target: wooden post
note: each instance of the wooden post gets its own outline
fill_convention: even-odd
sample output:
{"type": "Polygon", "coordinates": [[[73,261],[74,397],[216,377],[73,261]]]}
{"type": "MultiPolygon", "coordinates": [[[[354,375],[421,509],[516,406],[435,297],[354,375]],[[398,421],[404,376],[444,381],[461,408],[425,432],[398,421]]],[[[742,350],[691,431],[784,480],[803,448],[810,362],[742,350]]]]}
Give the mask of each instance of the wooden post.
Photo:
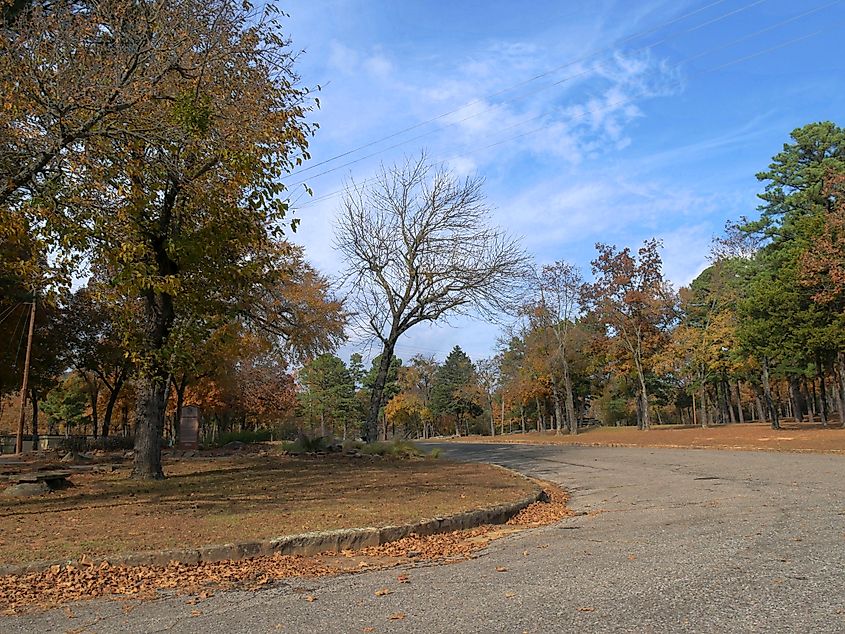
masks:
{"type": "Polygon", "coordinates": [[[26,352],[22,384],[20,395],[20,412],[17,432],[16,445],[16,454],[23,454],[23,437],[25,417],[25,409],[28,386],[34,328],[36,308],[36,299],[34,295],[31,305],[31,309],[26,352]]]}

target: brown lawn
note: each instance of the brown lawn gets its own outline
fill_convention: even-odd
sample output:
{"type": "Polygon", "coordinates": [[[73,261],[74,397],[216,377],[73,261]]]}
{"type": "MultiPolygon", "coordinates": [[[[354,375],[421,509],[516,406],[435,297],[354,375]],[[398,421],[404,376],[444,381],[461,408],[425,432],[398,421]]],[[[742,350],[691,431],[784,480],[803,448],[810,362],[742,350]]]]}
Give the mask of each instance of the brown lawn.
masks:
{"type": "Polygon", "coordinates": [[[774,430],[766,423],[752,423],[707,427],[656,426],[648,431],[642,431],[634,427],[596,427],[584,429],[576,437],[567,434],[557,435],[552,432],[541,433],[509,434],[494,437],[484,436],[471,436],[453,440],[468,442],[498,442],[536,444],[560,444],[598,446],[731,449],[736,450],[807,451],[815,452],[845,453],[845,430],[838,425],[823,429],[819,424],[785,422],[780,430],[774,430]]]}
{"type": "Polygon", "coordinates": [[[489,465],[452,463],[440,460],[403,460],[332,456],[308,458],[285,456],[233,457],[174,461],[164,465],[169,477],[162,482],[142,483],[128,480],[128,465],[111,474],[73,474],[73,487],[34,498],[0,498],[0,564],[106,555],[125,552],[196,546],[266,538],[317,530],[398,524],[518,500],[533,491],[533,485],[524,479],[489,465]]]}

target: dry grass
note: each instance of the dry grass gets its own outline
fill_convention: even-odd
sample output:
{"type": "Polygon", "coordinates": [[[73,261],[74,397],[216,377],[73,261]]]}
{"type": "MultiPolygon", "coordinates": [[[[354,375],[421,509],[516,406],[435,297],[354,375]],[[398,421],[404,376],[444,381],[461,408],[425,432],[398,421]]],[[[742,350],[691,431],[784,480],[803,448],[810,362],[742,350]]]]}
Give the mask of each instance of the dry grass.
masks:
{"type": "Polygon", "coordinates": [[[472,436],[454,440],[468,442],[498,442],[528,444],[553,444],[599,446],[672,448],[697,448],[745,450],[798,451],[837,453],[845,453],[845,430],[839,426],[824,428],[817,424],[785,422],[780,430],[774,430],[766,423],[752,423],[707,427],[654,426],[650,431],[642,431],[634,427],[597,427],[586,429],[576,436],[566,434],[556,435],[552,432],[541,433],[509,434],[494,437],[482,436],[472,436]]]}
{"type": "Polygon", "coordinates": [[[36,498],[0,498],[0,563],[102,556],[126,552],[185,547],[259,539],[311,531],[350,527],[398,524],[513,501],[531,493],[532,484],[493,466],[430,460],[396,460],[331,456],[308,458],[284,456],[233,457],[176,461],[166,465],[167,480],[142,484],[128,479],[128,466],[110,474],[75,474],[71,479],[75,487],[36,498]]]}

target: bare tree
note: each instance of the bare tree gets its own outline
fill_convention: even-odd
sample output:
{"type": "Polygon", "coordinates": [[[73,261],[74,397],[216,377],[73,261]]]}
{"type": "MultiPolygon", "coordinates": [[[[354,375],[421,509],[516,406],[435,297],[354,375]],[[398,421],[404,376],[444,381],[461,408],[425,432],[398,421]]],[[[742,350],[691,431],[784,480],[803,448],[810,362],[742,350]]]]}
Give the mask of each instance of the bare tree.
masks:
{"type": "MultiPolygon", "coordinates": [[[[559,368],[562,375],[564,390],[564,402],[568,428],[571,434],[578,434],[578,423],[574,407],[573,388],[569,357],[569,346],[570,333],[574,325],[582,295],[583,279],[579,271],[575,266],[563,261],[558,261],[553,264],[544,266],[539,274],[539,282],[545,314],[549,321],[549,328],[554,338],[554,347],[552,357],[553,376],[559,368]]],[[[560,403],[557,382],[553,380],[552,385],[556,417],[561,421],[560,403]]]]}
{"type": "Polygon", "coordinates": [[[383,349],[376,379],[373,386],[365,433],[368,440],[375,439],[383,389],[395,346],[400,336],[416,325],[458,315],[496,318],[516,304],[530,270],[530,260],[517,241],[489,223],[490,211],[482,194],[480,177],[460,179],[447,170],[428,165],[425,154],[400,165],[382,169],[374,183],[366,188],[350,184],[339,212],[335,242],[347,262],[346,281],[352,290],[351,297],[360,325],[380,342],[383,349]]]}

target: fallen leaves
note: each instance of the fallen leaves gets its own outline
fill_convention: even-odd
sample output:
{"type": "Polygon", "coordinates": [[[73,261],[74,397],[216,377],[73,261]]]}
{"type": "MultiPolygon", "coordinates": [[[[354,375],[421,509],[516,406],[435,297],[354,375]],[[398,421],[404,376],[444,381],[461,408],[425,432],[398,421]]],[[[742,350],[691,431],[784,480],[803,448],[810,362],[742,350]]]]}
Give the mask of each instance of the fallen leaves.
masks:
{"type": "MultiPolygon", "coordinates": [[[[166,566],[111,566],[107,561],[97,565],[92,563],[69,566],[54,565],[46,571],[0,577],[0,612],[11,614],[35,607],[52,607],[66,603],[110,595],[139,599],[155,598],[160,590],[171,590],[194,595],[186,604],[193,605],[211,596],[214,590],[237,587],[242,589],[255,590],[270,585],[279,579],[327,576],[359,570],[376,570],[409,563],[462,561],[470,558],[502,533],[490,525],[478,528],[426,536],[412,535],[390,543],[353,552],[327,553],[318,556],[274,555],[236,561],[206,562],[187,564],[172,562],[166,566]]],[[[533,525],[540,521],[556,521],[570,513],[565,507],[566,495],[562,490],[549,487],[550,502],[533,504],[512,519],[508,524],[520,526],[533,525]]],[[[409,583],[410,577],[404,573],[397,576],[398,583],[409,583]]],[[[384,588],[375,592],[378,597],[390,594],[391,590],[384,588]]],[[[312,603],[318,599],[313,595],[306,595],[304,599],[312,603]]],[[[506,568],[498,566],[496,572],[507,572],[506,568]]],[[[550,544],[542,544],[537,548],[548,548],[550,544]]]]}
{"type": "Polygon", "coordinates": [[[514,526],[526,526],[551,524],[574,514],[567,506],[568,496],[564,490],[554,486],[547,486],[543,488],[549,500],[532,503],[509,520],[506,524],[514,526]]]}
{"type": "Polygon", "coordinates": [[[383,588],[376,590],[374,594],[377,596],[385,596],[393,593],[392,592],[392,591],[387,588],[383,588]]]}
{"type": "Polygon", "coordinates": [[[406,618],[406,614],[402,612],[398,612],[391,614],[388,618],[388,620],[393,621],[403,620],[406,618]]]}

